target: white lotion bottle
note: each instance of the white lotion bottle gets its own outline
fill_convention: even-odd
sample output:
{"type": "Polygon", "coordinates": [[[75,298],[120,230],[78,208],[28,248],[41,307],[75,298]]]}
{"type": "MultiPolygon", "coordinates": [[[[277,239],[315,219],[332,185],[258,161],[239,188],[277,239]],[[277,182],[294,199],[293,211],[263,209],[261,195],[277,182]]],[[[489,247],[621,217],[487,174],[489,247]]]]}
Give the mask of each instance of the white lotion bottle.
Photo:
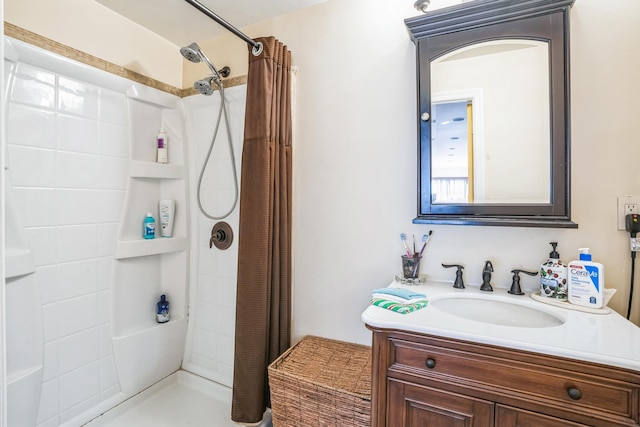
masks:
{"type": "Polygon", "coordinates": [[[580,248],[580,260],[571,261],[568,265],[568,298],[570,303],[573,304],[593,308],[602,308],[604,299],[604,267],[601,263],[593,262],[588,248],[580,248]]]}
{"type": "Polygon", "coordinates": [[[162,128],[161,129],[156,138],[157,148],[157,163],[168,163],[168,139],[166,134],[162,128]]]}
{"type": "Polygon", "coordinates": [[[161,237],[172,237],[173,233],[173,227],[175,215],[175,201],[166,199],[167,200],[159,200],[160,232],[161,237]]]}

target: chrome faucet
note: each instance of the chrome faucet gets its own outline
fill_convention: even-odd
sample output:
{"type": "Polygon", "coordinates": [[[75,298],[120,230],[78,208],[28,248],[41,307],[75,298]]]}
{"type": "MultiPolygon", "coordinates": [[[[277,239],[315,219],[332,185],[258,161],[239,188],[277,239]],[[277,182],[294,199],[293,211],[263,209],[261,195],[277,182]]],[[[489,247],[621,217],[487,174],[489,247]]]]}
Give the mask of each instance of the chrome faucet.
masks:
{"type": "Polygon", "coordinates": [[[480,288],[481,291],[488,291],[492,293],[493,289],[490,283],[491,279],[492,272],[494,271],[491,261],[486,261],[482,272],[482,276],[483,282],[480,288]]]}

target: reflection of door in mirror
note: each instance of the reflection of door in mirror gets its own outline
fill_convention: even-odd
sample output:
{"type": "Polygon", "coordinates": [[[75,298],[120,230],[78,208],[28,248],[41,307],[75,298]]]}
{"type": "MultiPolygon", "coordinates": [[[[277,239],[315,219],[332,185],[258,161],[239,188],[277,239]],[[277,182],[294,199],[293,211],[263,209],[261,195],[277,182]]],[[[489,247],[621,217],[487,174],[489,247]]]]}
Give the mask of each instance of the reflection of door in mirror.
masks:
{"type": "Polygon", "coordinates": [[[449,135],[444,126],[437,122],[432,124],[432,203],[550,203],[550,131],[549,74],[548,43],[522,39],[511,39],[472,44],[442,55],[431,63],[432,115],[435,110],[435,119],[442,115],[442,124],[446,121],[444,113],[448,109],[458,108],[457,118],[464,124],[457,135],[449,135]],[[450,158],[449,154],[463,148],[451,148],[455,137],[472,147],[470,151],[464,150],[464,160],[470,164],[452,163],[448,169],[441,159],[438,146],[449,138],[444,157],[450,158]],[[455,175],[466,180],[464,192],[445,197],[442,187],[445,183],[453,184],[455,175]],[[473,142],[466,136],[467,124],[472,127],[473,142]],[[466,107],[471,103],[472,119],[466,114],[466,107]]]}
{"type": "Polygon", "coordinates": [[[474,156],[472,128],[472,111],[473,99],[452,99],[432,103],[431,136],[431,155],[432,175],[431,179],[432,203],[471,203],[474,199],[474,185],[473,162],[474,156]]]}

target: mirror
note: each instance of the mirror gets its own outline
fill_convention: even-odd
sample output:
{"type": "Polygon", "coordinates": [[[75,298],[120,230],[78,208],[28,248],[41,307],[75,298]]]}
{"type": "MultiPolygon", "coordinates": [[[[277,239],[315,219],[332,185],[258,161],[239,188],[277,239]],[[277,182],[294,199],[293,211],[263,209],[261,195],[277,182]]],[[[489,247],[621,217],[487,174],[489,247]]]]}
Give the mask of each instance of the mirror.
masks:
{"type": "Polygon", "coordinates": [[[485,42],[457,49],[431,62],[431,199],[433,203],[549,203],[551,198],[550,189],[550,139],[549,92],[538,88],[548,88],[548,44],[540,41],[511,39],[485,42]]]}
{"type": "Polygon", "coordinates": [[[434,11],[405,21],[417,48],[418,58],[419,156],[418,215],[414,223],[432,223],[560,227],[577,228],[570,219],[569,178],[568,13],[573,0],[477,0],[472,2],[434,11]]]}

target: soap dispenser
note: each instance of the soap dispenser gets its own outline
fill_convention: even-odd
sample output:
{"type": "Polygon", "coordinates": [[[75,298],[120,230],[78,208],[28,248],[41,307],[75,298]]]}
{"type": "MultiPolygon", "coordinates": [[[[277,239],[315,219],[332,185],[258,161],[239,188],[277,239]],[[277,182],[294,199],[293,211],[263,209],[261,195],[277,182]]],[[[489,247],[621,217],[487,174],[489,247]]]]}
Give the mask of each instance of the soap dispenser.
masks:
{"type": "Polygon", "coordinates": [[[164,323],[168,322],[170,318],[169,309],[169,301],[166,300],[166,295],[162,294],[159,301],[157,303],[156,321],[159,323],[164,323]]]}
{"type": "Polygon", "coordinates": [[[552,298],[561,301],[566,301],[568,297],[567,289],[567,267],[560,259],[560,255],[556,250],[557,242],[550,242],[552,250],[547,261],[542,264],[540,272],[541,276],[540,285],[540,295],[552,298]]]}

